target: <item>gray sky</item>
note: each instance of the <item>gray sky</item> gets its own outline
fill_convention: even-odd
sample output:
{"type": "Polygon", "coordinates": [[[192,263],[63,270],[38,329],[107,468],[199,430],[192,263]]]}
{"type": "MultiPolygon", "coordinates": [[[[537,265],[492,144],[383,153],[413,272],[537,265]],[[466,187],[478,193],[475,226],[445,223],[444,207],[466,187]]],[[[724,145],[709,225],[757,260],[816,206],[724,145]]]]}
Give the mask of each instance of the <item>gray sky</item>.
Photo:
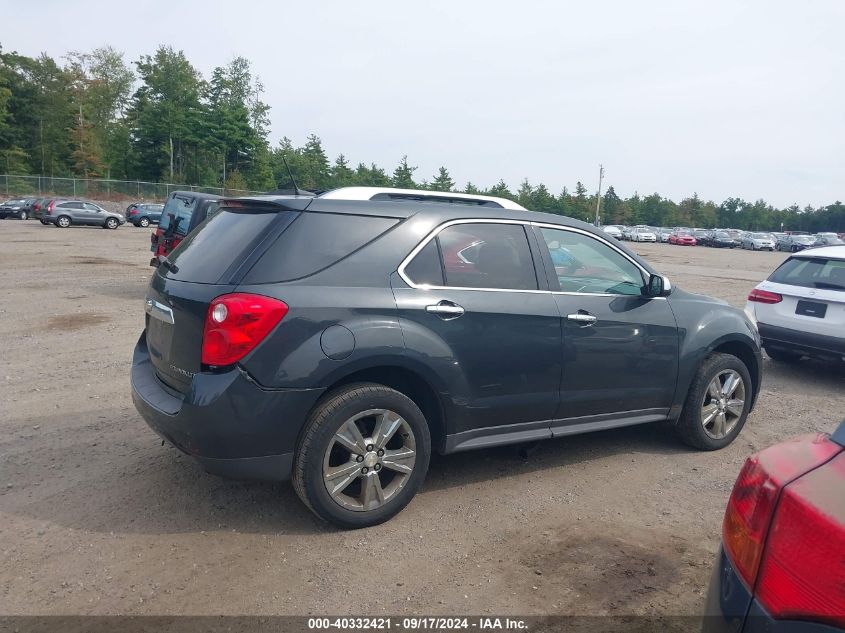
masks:
{"type": "Polygon", "coordinates": [[[375,161],[390,173],[404,153],[418,169],[415,179],[430,178],[443,163],[457,182],[491,186],[501,177],[515,190],[522,178],[545,183],[554,194],[580,180],[594,192],[600,161],[619,195],[657,192],[678,200],[697,191],[701,197],[719,202],[726,197],[763,198],[778,206],[828,203],[845,198],[845,3],[841,0],[681,1],[523,2],[481,1],[412,2],[382,1],[268,2],[188,0],[147,0],[136,4],[79,0],[0,0],[0,14],[7,16],[0,40],[4,48],[34,56],[42,50],[53,56],[112,44],[131,62],[161,43],[180,48],[205,75],[238,54],[249,58],[264,84],[271,109],[273,142],[286,135],[300,145],[311,131],[320,135],[331,158],[343,151],[352,162],[375,161]]]}

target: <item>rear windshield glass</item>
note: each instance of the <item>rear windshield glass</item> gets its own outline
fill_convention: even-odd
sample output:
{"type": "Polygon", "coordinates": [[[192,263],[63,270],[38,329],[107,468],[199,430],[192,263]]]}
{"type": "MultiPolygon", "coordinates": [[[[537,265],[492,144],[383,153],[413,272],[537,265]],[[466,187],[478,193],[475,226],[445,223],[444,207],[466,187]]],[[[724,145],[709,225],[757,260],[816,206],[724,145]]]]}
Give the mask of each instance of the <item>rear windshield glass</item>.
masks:
{"type": "Polygon", "coordinates": [[[176,224],[173,231],[178,235],[186,235],[190,224],[192,214],[197,205],[197,199],[193,197],[174,196],[168,199],[165,206],[160,224],[160,228],[166,230],[170,227],[171,219],[171,214],[176,224]]]}
{"type": "Polygon", "coordinates": [[[837,290],[845,291],[845,260],[831,260],[820,258],[792,258],[783,263],[769,278],[771,282],[813,288],[837,290]]]}
{"type": "Polygon", "coordinates": [[[275,218],[283,214],[287,215],[291,213],[274,209],[256,209],[225,209],[208,219],[177,246],[167,259],[176,267],[161,270],[168,278],[199,283],[217,283],[230,267],[243,261],[252,251],[266,232],[275,218]]]}
{"type": "Polygon", "coordinates": [[[288,281],[308,276],[329,267],[378,237],[398,223],[399,219],[370,216],[305,212],[301,214],[262,257],[244,278],[242,283],[268,283],[288,281]]]}

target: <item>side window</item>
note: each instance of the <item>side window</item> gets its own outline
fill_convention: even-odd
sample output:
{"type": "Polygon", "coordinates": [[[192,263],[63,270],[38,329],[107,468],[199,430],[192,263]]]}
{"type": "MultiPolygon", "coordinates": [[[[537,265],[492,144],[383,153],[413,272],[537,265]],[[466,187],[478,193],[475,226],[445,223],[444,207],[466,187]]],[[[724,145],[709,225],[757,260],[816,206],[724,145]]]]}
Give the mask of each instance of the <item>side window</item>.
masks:
{"type": "Polygon", "coordinates": [[[534,290],[538,288],[535,270],[526,234],[522,225],[513,224],[470,223],[450,226],[440,232],[437,239],[442,260],[446,286],[456,287],[534,290]]]}
{"type": "Polygon", "coordinates": [[[614,249],[600,240],[581,233],[559,229],[542,228],[541,231],[555,270],[561,291],[600,294],[640,295],[644,280],[639,268],[614,249]]]}
{"type": "Polygon", "coordinates": [[[426,245],[406,266],[404,270],[405,275],[416,285],[444,286],[443,272],[436,239],[429,241],[426,245]]]}
{"type": "Polygon", "coordinates": [[[82,203],[84,208],[88,210],[93,211],[99,212],[103,210],[102,209],[96,205],[89,203],[82,203]]]}
{"type": "Polygon", "coordinates": [[[82,203],[76,202],[66,202],[59,205],[58,206],[62,208],[75,209],[81,209],[83,208],[82,203]]]}

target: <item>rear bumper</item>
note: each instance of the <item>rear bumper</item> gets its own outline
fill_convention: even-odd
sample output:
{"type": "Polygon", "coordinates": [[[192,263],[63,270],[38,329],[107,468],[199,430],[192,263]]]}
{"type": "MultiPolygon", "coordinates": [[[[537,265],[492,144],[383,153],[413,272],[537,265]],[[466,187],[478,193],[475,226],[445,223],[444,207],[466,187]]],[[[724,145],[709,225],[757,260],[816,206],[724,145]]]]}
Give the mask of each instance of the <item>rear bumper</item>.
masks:
{"type": "Polygon", "coordinates": [[[238,368],[219,374],[200,373],[194,376],[189,393],[183,395],[165,387],[155,374],[143,333],[135,349],[131,372],[131,384],[133,403],[142,417],[157,434],[185,453],[197,459],[209,472],[231,478],[282,481],[290,478],[297,439],[311,409],[322,393],[321,389],[297,390],[264,390],[238,368]]]}
{"type": "Polygon", "coordinates": [[[763,347],[801,353],[807,355],[821,358],[841,360],[845,357],[845,338],[838,338],[780,327],[758,322],[758,327],[763,347]]]}

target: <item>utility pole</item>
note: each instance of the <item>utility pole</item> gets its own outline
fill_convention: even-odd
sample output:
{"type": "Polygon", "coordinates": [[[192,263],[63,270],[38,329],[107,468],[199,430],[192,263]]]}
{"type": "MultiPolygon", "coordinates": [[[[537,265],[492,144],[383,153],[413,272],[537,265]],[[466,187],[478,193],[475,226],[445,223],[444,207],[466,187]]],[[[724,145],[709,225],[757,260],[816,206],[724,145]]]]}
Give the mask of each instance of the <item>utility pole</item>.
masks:
{"type": "Polygon", "coordinates": [[[596,211],[595,221],[594,226],[598,227],[600,223],[600,208],[601,196],[602,182],[604,174],[604,170],[603,165],[600,164],[599,177],[599,181],[597,198],[596,211]]]}

